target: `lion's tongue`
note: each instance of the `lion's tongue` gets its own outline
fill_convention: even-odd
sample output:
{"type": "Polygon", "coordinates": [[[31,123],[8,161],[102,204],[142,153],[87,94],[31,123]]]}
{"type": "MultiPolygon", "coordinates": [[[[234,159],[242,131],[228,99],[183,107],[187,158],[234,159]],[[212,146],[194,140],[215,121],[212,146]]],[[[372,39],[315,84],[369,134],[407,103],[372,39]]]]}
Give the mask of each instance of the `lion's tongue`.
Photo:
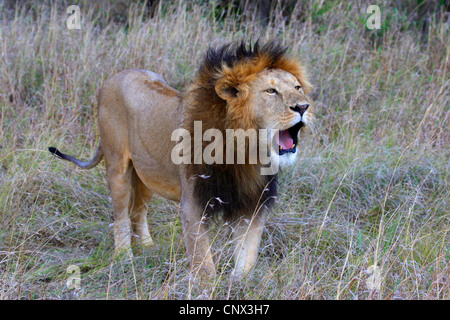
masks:
{"type": "Polygon", "coordinates": [[[279,132],[279,139],[278,144],[284,149],[292,149],[293,147],[293,139],[290,134],[288,130],[284,130],[279,132]]]}

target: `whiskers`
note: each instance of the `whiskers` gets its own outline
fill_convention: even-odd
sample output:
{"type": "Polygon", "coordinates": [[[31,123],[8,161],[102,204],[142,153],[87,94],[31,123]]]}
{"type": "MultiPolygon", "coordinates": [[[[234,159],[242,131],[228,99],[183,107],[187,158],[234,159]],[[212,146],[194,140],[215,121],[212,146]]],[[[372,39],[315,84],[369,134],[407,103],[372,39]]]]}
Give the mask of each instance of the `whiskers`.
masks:
{"type": "Polygon", "coordinates": [[[312,116],[310,116],[306,124],[311,130],[314,135],[320,135],[322,131],[323,128],[320,122],[316,117],[312,116]]]}

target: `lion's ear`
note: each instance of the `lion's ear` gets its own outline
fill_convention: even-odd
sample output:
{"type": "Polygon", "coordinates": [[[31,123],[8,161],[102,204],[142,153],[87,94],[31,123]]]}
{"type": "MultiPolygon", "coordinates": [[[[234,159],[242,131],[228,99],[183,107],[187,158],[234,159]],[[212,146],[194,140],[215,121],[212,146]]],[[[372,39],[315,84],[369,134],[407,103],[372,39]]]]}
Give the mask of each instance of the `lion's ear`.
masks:
{"type": "Polygon", "coordinates": [[[224,79],[220,79],[216,84],[215,86],[215,90],[218,96],[224,100],[228,101],[229,102],[234,99],[238,96],[239,91],[236,87],[232,86],[224,79]]]}

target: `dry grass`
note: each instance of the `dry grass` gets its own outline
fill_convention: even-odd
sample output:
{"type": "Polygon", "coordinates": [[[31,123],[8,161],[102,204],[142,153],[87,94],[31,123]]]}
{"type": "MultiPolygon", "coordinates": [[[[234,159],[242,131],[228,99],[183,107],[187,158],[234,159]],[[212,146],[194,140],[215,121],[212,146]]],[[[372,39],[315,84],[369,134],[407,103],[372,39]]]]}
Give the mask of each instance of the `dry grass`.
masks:
{"type": "Polygon", "coordinates": [[[183,1],[164,7],[152,19],[142,19],[140,7],[131,7],[127,26],[104,20],[94,8],[82,11],[82,30],[67,30],[65,7],[33,5],[31,9],[11,11],[0,5],[0,299],[132,299],[228,298],[253,299],[450,299],[449,130],[449,33],[443,15],[431,19],[426,33],[421,32],[406,15],[388,6],[382,7],[383,31],[369,31],[364,27],[366,2],[321,2],[323,6],[311,1],[296,10],[288,23],[276,11],[266,27],[239,17],[212,15],[209,2],[187,8],[183,1]],[[112,259],[111,207],[103,165],[86,172],[50,157],[46,149],[50,145],[61,146],[82,158],[90,158],[96,146],[96,113],[93,107],[95,89],[108,77],[125,68],[144,68],[160,73],[177,89],[192,78],[208,45],[242,38],[278,38],[282,43],[291,44],[291,51],[309,67],[319,119],[314,134],[303,138],[301,156],[296,168],[283,172],[278,203],[264,233],[259,262],[252,278],[238,285],[231,280],[232,258],[228,226],[217,225],[211,230],[220,273],[211,289],[204,290],[189,278],[177,204],[157,197],[149,206],[150,231],[159,246],[127,263],[112,259]],[[81,266],[81,290],[67,289],[68,265],[81,266]],[[367,284],[371,265],[380,266],[381,288],[371,291],[367,284]]]}

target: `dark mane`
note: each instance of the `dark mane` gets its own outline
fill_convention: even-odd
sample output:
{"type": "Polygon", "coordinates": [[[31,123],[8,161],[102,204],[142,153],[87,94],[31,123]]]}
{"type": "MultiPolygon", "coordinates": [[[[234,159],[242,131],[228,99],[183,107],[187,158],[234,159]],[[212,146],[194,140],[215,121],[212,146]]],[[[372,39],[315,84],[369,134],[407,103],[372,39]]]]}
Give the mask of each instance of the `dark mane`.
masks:
{"type": "Polygon", "coordinates": [[[198,73],[208,75],[220,74],[224,65],[228,67],[233,68],[236,64],[252,60],[262,56],[267,56],[269,59],[269,64],[265,67],[270,68],[274,67],[275,63],[285,56],[285,55],[289,47],[282,46],[273,40],[268,42],[261,47],[259,40],[252,46],[251,42],[247,47],[246,42],[242,41],[239,43],[228,43],[217,48],[209,47],[198,73]]]}
{"type": "MultiPolygon", "coordinates": [[[[307,80],[301,63],[296,59],[287,55],[288,48],[280,45],[275,41],[269,41],[262,46],[258,40],[254,45],[234,42],[215,48],[208,49],[200,68],[197,76],[184,93],[185,115],[183,122],[183,126],[193,137],[195,121],[201,121],[203,133],[206,129],[214,128],[220,130],[225,138],[226,129],[258,129],[258,124],[247,98],[250,94],[248,84],[256,78],[258,74],[264,70],[273,68],[287,71],[297,78],[307,92],[310,86],[307,80]],[[224,95],[219,97],[218,90],[224,95]],[[226,100],[230,96],[235,98],[226,100]]],[[[186,171],[187,179],[193,178],[195,198],[204,209],[207,216],[212,216],[214,211],[222,211],[226,219],[233,219],[244,212],[250,213],[257,212],[262,205],[270,208],[274,203],[277,192],[277,175],[265,176],[260,174],[261,164],[196,164],[192,163],[187,165],[186,171]]],[[[191,148],[191,160],[194,159],[194,148],[191,148]]],[[[202,152],[208,143],[204,142],[202,148],[202,152]]]]}

